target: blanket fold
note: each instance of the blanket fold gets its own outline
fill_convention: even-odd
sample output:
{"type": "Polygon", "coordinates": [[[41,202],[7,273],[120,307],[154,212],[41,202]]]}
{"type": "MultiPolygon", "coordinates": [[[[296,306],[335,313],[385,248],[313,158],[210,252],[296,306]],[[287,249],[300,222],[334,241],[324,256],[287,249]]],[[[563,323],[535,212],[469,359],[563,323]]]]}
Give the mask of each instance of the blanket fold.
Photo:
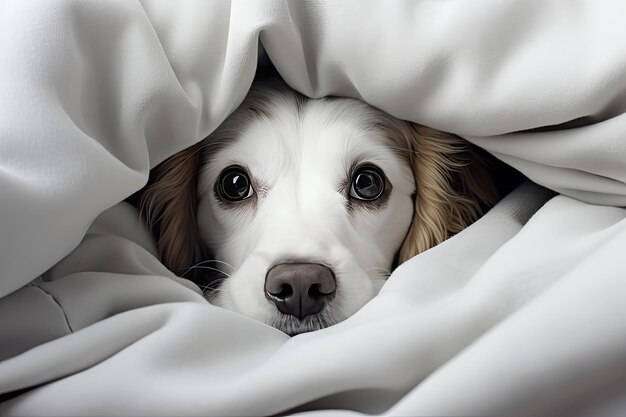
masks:
{"type": "Polygon", "coordinates": [[[347,413],[432,414],[562,413],[578,409],[592,414],[613,397],[617,408],[624,380],[624,265],[626,186],[626,48],[626,3],[620,0],[434,1],[347,0],[343,1],[236,0],[224,1],[33,0],[0,3],[0,218],[0,386],[2,415],[73,414],[268,414],[341,408],[347,413]],[[398,268],[378,296],[348,321],[319,332],[289,338],[276,330],[207,304],[197,286],[172,274],[157,261],[151,238],[138,222],[137,213],[122,201],[145,185],[151,167],[209,135],[241,102],[253,81],[260,48],[292,88],[312,97],[335,95],[357,97],[397,117],[458,134],[521,171],[536,184],[523,185],[469,229],[398,268]]]}

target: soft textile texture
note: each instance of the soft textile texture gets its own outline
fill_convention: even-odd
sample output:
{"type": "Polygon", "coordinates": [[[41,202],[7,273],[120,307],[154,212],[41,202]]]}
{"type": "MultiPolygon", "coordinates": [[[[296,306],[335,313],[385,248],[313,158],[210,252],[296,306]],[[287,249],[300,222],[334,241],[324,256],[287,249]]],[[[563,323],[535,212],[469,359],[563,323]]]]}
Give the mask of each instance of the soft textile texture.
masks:
{"type": "Polygon", "coordinates": [[[2,414],[265,414],[337,408],[394,415],[435,414],[537,414],[615,412],[625,409],[626,295],[626,221],[626,149],[626,50],[625,1],[536,0],[303,2],[246,0],[218,1],[34,1],[4,1],[0,6],[0,298],[0,386],[2,414]],[[276,330],[206,303],[195,285],[174,276],[155,259],[153,244],[131,207],[119,202],[146,184],[149,168],[209,134],[241,101],[253,80],[260,44],[289,85],[310,96],[339,95],[357,97],[396,116],[462,135],[526,174],[532,180],[564,195],[556,196],[535,184],[525,184],[465,232],[407,262],[392,275],[381,294],[350,320],[326,330],[290,338],[276,330]]]}

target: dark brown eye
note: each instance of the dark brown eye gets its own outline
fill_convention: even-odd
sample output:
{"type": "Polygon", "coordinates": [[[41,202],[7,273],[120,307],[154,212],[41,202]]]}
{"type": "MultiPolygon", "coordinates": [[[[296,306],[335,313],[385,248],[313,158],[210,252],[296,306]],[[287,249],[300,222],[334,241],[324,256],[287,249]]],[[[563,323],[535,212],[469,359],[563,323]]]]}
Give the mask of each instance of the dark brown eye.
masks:
{"type": "Polygon", "coordinates": [[[220,196],[227,201],[234,202],[244,200],[252,196],[253,192],[248,174],[246,172],[242,167],[236,166],[231,166],[222,171],[219,178],[219,186],[218,188],[220,196]]]}
{"type": "Polygon", "coordinates": [[[382,172],[378,168],[371,165],[366,165],[357,169],[353,175],[351,182],[350,196],[359,200],[370,201],[375,200],[381,197],[385,188],[385,181],[382,172]]]}

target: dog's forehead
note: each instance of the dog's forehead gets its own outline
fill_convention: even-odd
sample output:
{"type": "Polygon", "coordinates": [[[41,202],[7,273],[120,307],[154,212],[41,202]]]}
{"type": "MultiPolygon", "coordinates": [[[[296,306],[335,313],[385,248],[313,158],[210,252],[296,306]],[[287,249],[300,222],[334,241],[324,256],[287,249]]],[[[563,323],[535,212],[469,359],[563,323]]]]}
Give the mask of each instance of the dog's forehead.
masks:
{"type": "Polygon", "coordinates": [[[236,164],[246,167],[252,175],[261,181],[271,184],[281,177],[298,173],[314,171],[318,177],[325,177],[333,181],[339,178],[343,178],[353,165],[365,161],[379,165],[383,170],[396,168],[401,161],[394,149],[394,144],[377,126],[374,119],[362,109],[348,112],[340,107],[349,107],[350,103],[339,103],[344,106],[331,105],[321,101],[310,101],[304,110],[288,106],[274,108],[270,117],[259,117],[248,122],[239,135],[223,146],[211,157],[208,171],[209,177],[216,178],[223,169],[230,165],[236,164]]]}

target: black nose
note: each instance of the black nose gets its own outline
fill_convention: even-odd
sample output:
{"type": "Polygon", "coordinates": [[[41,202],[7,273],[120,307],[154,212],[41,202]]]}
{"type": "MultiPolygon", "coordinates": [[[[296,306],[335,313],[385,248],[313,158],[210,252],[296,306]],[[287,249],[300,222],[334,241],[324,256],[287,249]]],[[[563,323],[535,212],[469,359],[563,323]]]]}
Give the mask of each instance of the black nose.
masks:
{"type": "Polygon", "coordinates": [[[266,297],[271,300],[282,313],[295,316],[301,319],[320,312],[328,302],[334,297],[336,289],[336,282],[333,272],[328,267],[313,263],[282,263],[271,268],[266,275],[265,286],[266,297]]]}

